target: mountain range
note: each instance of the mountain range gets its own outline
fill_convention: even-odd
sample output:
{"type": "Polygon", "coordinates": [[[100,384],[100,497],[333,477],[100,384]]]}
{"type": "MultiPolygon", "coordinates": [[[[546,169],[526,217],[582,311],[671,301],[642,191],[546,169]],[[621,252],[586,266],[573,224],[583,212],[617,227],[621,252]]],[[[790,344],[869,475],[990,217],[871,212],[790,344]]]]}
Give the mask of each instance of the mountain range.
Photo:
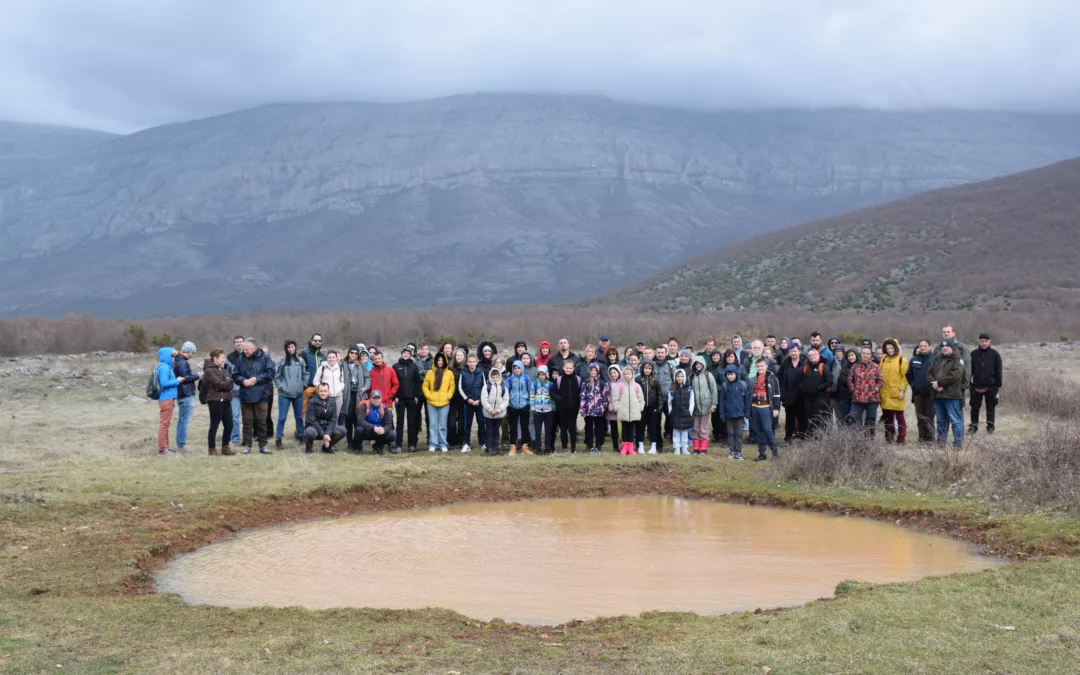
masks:
{"type": "Polygon", "coordinates": [[[705,250],[765,232],[931,190],[979,181],[1080,156],[1080,115],[1003,112],[825,110],[693,111],[621,103],[599,98],[527,95],[473,95],[402,104],[316,103],[271,105],[201,120],[166,125],[123,136],[9,124],[0,125],[0,316],[93,312],[105,316],[152,316],[297,307],[363,307],[572,301],[593,297],[648,277],[705,250]]]}

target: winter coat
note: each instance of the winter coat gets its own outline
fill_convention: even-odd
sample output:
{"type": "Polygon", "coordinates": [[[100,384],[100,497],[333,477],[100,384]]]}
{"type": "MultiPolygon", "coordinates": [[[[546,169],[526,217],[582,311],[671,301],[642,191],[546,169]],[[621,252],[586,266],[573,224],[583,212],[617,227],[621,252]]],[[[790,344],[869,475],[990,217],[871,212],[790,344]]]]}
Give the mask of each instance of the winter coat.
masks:
{"type": "Polygon", "coordinates": [[[883,380],[879,364],[871,362],[866,364],[861,361],[851,366],[848,377],[848,385],[852,393],[852,401],[857,404],[880,403],[880,396],[883,380]]]}
{"type": "MultiPolygon", "coordinates": [[[[712,408],[716,407],[719,401],[718,397],[717,384],[711,373],[703,369],[700,373],[694,375],[690,381],[693,389],[695,402],[693,414],[697,416],[709,415],[712,408]]],[[[694,363],[701,362],[704,366],[704,360],[695,356],[694,363]]]]}
{"type": "Polygon", "coordinates": [[[617,420],[621,422],[635,422],[640,421],[645,404],[643,392],[639,384],[634,381],[628,383],[623,379],[609,387],[611,394],[611,405],[615,412],[617,420]]]}
{"type": "Polygon", "coordinates": [[[301,396],[310,380],[305,361],[295,356],[287,366],[285,358],[280,359],[277,364],[274,382],[279,394],[287,398],[295,398],[301,396]]]}
{"type": "Polygon", "coordinates": [[[563,374],[563,368],[565,360],[570,360],[574,362],[576,370],[577,363],[582,359],[572,351],[571,350],[565,358],[559,351],[552,354],[547,364],[549,368],[549,373],[554,373],[563,374]]]}
{"type": "Polygon", "coordinates": [[[799,385],[800,393],[804,398],[822,396],[829,393],[832,381],[831,372],[826,362],[819,359],[817,364],[811,365],[808,359],[802,359],[801,364],[802,374],[799,385]]]}
{"type": "Polygon", "coordinates": [[[486,379],[483,371],[478,364],[475,371],[469,371],[468,367],[461,370],[458,379],[458,386],[461,397],[466,400],[472,400],[479,401],[483,389],[486,383],[486,379]]]}
{"type": "Polygon", "coordinates": [[[644,398],[644,404],[645,408],[659,408],[662,404],[661,391],[657,377],[647,378],[642,374],[635,379],[642,390],[644,398]]]}
{"type": "Polygon", "coordinates": [[[542,382],[537,380],[532,382],[530,389],[529,405],[532,413],[545,413],[555,411],[554,402],[551,396],[551,390],[554,386],[552,381],[548,380],[542,382]]]}
{"type": "Polygon", "coordinates": [[[737,379],[733,382],[725,379],[719,391],[719,401],[718,410],[722,420],[742,418],[749,418],[751,403],[751,390],[743,380],[737,379]]]}
{"type": "Polygon", "coordinates": [[[803,365],[807,362],[802,357],[796,367],[790,358],[785,358],[780,367],[778,377],[782,401],[785,406],[794,405],[802,398],[801,387],[803,365]]]}
{"type": "Polygon", "coordinates": [[[341,425],[341,420],[344,416],[344,411],[337,411],[335,401],[330,397],[324,400],[317,395],[310,398],[305,418],[305,428],[312,428],[316,430],[318,437],[333,435],[336,427],[341,425]]]}
{"type": "Polygon", "coordinates": [[[441,386],[436,390],[435,382],[437,369],[432,368],[427,371],[422,384],[422,392],[427,404],[440,408],[449,405],[454,395],[455,387],[455,381],[452,369],[448,368],[443,369],[441,386]]]}
{"type": "Polygon", "coordinates": [[[756,359],[751,356],[740,368],[740,379],[748,383],[753,379],[757,377],[756,364],[757,360],[765,360],[767,365],[767,371],[775,374],[779,369],[774,361],[764,356],[756,359]]]}
{"type": "Polygon", "coordinates": [[[929,371],[936,358],[932,351],[928,355],[921,355],[916,352],[911,359],[906,374],[906,378],[911,387],[913,395],[928,397],[932,395],[932,391],[928,377],[929,371]]]}
{"type": "Polygon", "coordinates": [[[159,401],[173,400],[178,397],[178,388],[180,383],[177,378],[174,372],[173,357],[173,347],[163,347],[158,350],[159,361],[155,368],[156,373],[160,390],[159,401]]]}
{"type": "Polygon", "coordinates": [[[529,377],[530,383],[536,381],[536,375],[538,371],[538,367],[535,360],[530,352],[526,351],[521,355],[529,354],[530,360],[530,365],[527,367],[522,364],[523,374],[529,377]]]}
{"type": "Polygon", "coordinates": [[[419,398],[422,394],[423,378],[417,365],[412,359],[407,360],[399,359],[392,367],[397,376],[398,384],[397,398],[401,400],[411,400],[419,398]]]}
{"type": "Polygon", "coordinates": [[[611,406],[611,394],[608,382],[598,379],[595,383],[587,379],[581,387],[580,404],[580,411],[583,416],[590,417],[601,417],[607,414],[611,406]]]}
{"type": "Polygon", "coordinates": [[[215,365],[211,359],[204,360],[203,375],[204,387],[207,403],[231,402],[234,384],[225,367],[215,365]]]}
{"type": "Polygon", "coordinates": [[[196,387],[196,382],[202,377],[192,373],[189,360],[178,354],[174,360],[173,370],[177,378],[183,377],[185,381],[178,385],[177,398],[182,399],[189,398],[195,395],[196,387]]]}
{"type": "Polygon", "coordinates": [[[927,379],[931,382],[936,382],[944,389],[940,391],[933,391],[933,399],[963,399],[964,361],[956,352],[948,356],[941,354],[937,355],[927,374],[927,379]]]}
{"type": "Polygon", "coordinates": [[[661,360],[654,358],[653,362],[654,366],[654,375],[660,389],[662,400],[666,402],[671,390],[674,385],[674,368],[667,359],[661,360]]]}
{"type": "MultiPolygon", "coordinates": [[[[969,385],[971,378],[971,366],[969,356],[969,351],[965,343],[957,339],[954,339],[953,353],[958,356],[965,366],[964,375],[962,382],[962,388],[965,392],[969,385]]],[[[939,341],[934,348],[934,353],[935,357],[940,356],[941,352],[942,341],[939,341]]]]}
{"type": "Polygon", "coordinates": [[[693,388],[689,385],[675,386],[669,395],[668,408],[669,416],[672,421],[672,429],[677,430],[688,430],[693,428],[693,410],[695,405],[693,388]]]}
{"type": "Polygon", "coordinates": [[[999,354],[994,348],[990,347],[986,349],[977,348],[971,352],[969,357],[970,365],[970,385],[972,389],[997,389],[1002,386],[1003,378],[1003,371],[1002,360],[999,354]]]}
{"type": "Polygon", "coordinates": [[[575,375],[561,375],[555,378],[554,385],[551,390],[551,394],[554,401],[556,410],[563,411],[577,411],[581,403],[582,393],[582,380],[575,375]]]}
{"type": "Polygon", "coordinates": [[[345,362],[342,366],[343,370],[344,384],[344,391],[355,395],[354,401],[358,401],[364,398],[369,394],[370,388],[370,377],[369,372],[365,366],[359,362],[345,362]]]}
{"type": "Polygon", "coordinates": [[[393,416],[389,407],[384,404],[376,406],[369,400],[363,400],[357,406],[357,425],[366,431],[371,431],[377,426],[381,426],[388,430],[394,430],[394,424],[393,416]]]}
{"type": "Polygon", "coordinates": [[[492,419],[503,419],[507,414],[507,410],[509,403],[509,390],[501,381],[497,382],[493,381],[487,383],[483,389],[481,395],[481,404],[485,418],[492,419]],[[499,411],[497,414],[495,410],[499,411]]]}
{"type": "MultiPolygon", "coordinates": [[[[516,409],[520,409],[528,407],[532,381],[527,375],[522,374],[521,376],[512,375],[506,379],[505,385],[509,392],[509,406],[516,409]]],[[[520,362],[515,362],[514,366],[520,366],[520,362]]]]}
{"type": "Polygon", "coordinates": [[[334,397],[341,396],[345,390],[345,377],[343,368],[340,363],[332,367],[328,362],[323,362],[316,371],[315,375],[312,379],[312,386],[317,387],[324,383],[328,385],[329,389],[329,396],[334,397]]]}
{"type": "Polygon", "coordinates": [[[239,399],[241,403],[264,403],[272,396],[272,382],[274,375],[274,365],[272,361],[261,349],[257,349],[250,358],[241,355],[237,361],[233,374],[233,382],[240,386],[239,399]],[[256,384],[250,387],[244,387],[241,383],[245,380],[253,377],[257,379],[256,384]]]}
{"type": "Polygon", "coordinates": [[[492,341],[481,341],[477,348],[478,368],[482,369],[486,377],[489,373],[492,365],[491,359],[484,357],[483,352],[485,346],[490,348],[492,358],[499,353],[497,347],[492,341]]]}
{"type": "Polygon", "coordinates": [[[397,375],[392,366],[385,365],[375,367],[369,372],[370,382],[369,397],[371,392],[378,391],[381,393],[383,401],[394,401],[396,397],[399,386],[397,375]]]}
{"type": "Polygon", "coordinates": [[[883,345],[891,341],[896,348],[896,356],[887,356],[881,359],[880,368],[883,382],[881,392],[881,410],[903,411],[906,405],[908,383],[907,378],[907,373],[909,366],[909,361],[900,354],[899,345],[893,340],[889,339],[883,342],[883,345]]]}
{"type": "Polygon", "coordinates": [[[852,393],[849,382],[850,370],[853,365],[845,359],[841,362],[833,391],[835,399],[841,400],[852,401],[852,393]]]}
{"type": "Polygon", "coordinates": [[[305,349],[300,352],[299,356],[304,360],[308,377],[306,386],[312,386],[312,380],[319,366],[325,362],[325,356],[320,349],[313,350],[310,344],[305,349]]]}
{"type": "MultiPolygon", "coordinates": [[[[766,390],[766,400],[772,411],[779,412],[781,408],[781,397],[779,380],[774,373],[767,371],[764,373],[766,390]]],[[[748,393],[751,402],[751,406],[755,405],[753,395],[756,384],[755,379],[747,383],[748,393]]]]}

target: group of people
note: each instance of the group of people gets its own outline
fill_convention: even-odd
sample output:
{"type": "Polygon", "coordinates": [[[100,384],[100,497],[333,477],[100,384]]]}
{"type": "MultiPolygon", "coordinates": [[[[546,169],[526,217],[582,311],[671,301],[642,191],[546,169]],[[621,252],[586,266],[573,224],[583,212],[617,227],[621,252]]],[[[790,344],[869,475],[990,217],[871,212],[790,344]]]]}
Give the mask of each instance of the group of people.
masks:
{"type": "Polygon", "coordinates": [[[825,342],[817,331],[807,340],[769,335],[746,345],[737,334],[723,351],[709,338],[700,352],[673,337],[653,347],[642,341],[619,350],[606,335],[576,354],[566,336],[558,340],[556,351],[544,340],[535,356],[521,340],[504,359],[493,342],[483,341],[473,351],[468,344],[406,345],[392,358],[374,345],[352,344],[344,353],[323,348],[322,336],[316,333],[301,351],[294,340],[285,341],[283,356],[274,363],[267,345],[236,335],[232,353],[213,348],[198,375],[188,365],[197,350],[193,343],[159,349],[155,376],[159,389],[158,455],[176,454],[167,441],[174,409],[179,409],[176,446],[184,451],[196,398],[209,408],[208,453],[215,456],[218,427],[222,427],[222,455],[235,455],[231,445],[243,445],[240,454],[271,454],[270,436],[281,450],[290,410],[295,422],[294,438],[309,451],[334,452],[343,439],[347,450],[360,455],[368,441],[375,453],[417,452],[422,424],[427,429],[427,450],[471,452],[474,426],[477,445],[484,454],[551,454],[557,441],[563,451],[599,453],[609,436],[613,450],[625,455],[661,453],[667,440],[675,454],[706,454],[710,443],[726,443],[731,459],[741,460],[744,436],[757,448],[759,461],[778,454],[776,432],[784,412],[784,442],[799,440],[837,424],[858,428],[872,438],[881,419],[886,442],[905,443],[907,434],[905,411],[909,396],[914,404],[920,443],[947,443],[949,430],[958,447],[964,439],[963,400],[970,397],[970,434],[978,431],[982,406],[986,407],[986,432],[994,433],[996,404],[1002,384],[1002,360],[985,332],[972,351],[945,325],[940,340],[921,339],[908,357],[896,339],[845,346],[835,337],[825,342]],[[275,428],[272,409],[276,389],[278,412],[275,428]]]}

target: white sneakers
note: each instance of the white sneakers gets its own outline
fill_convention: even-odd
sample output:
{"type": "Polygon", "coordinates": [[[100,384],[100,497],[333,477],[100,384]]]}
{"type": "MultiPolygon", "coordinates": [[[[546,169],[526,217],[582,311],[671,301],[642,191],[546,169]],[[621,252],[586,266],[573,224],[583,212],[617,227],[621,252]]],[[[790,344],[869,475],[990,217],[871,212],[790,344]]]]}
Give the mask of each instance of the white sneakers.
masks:
{"type": "Polygon", "coordinates": [[[642,442],[638,442],[637,447],[637,451],[640,455],[645,453],[644,447],[644,443],[642,442]]]}
{"type": "Polygon", "coordinates": [[[650,449],[649,449],[647,454],[657,454],[656,444],[652,442],[650,449]]]}
{"type": "Polygon", "coordinates": [[[467,453],[471,450],[468,444],[465,444],[461,449],[461,453],[467,453]]]}

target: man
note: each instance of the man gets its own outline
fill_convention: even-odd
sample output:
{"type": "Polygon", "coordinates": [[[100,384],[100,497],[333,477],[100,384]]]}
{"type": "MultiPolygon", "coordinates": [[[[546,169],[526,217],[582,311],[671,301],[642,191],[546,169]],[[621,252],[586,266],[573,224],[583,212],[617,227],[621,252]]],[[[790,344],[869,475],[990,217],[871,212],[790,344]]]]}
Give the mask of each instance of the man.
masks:
{"type": "Polygon", "coordinates": [[[765,359],[759,359],[754,362],[755,373],[749,379],[747,384],[751,397],[751,438],[756,440],[758,451],[757,461],[767,460],[766,447],[770,448],[774,458],[778,453],[774,430],[775,422],[778,418],[781,406],[780,384],[777,378],[769,369],[765,359]]]}
{"type": "Polygon", "coordinates": [[[160,390],[158,399],[159,411],[159,422],[157,437],[158,456],[171,456],[177,453],[168,446],[169,427],[174,410],[179,386],[183,383],[182,378],[176,378],[174,371],[174,361],[177,351],[171,347],[163,347],[158,350],[158,363],[155,367],[155,372],[160,390]]]}
{"type": "Polygon", "coordinates": [[[549,365],[549,372],[563,373],[563,364],[568,360],[572,362],[576,369],[580,357],[570,350],[570,343],[567,337],[561,337],[558,343],[559,351],[550,358],[549,365]]]}
{"type": "MultiPolygon", "coordinates": [[[[374,451],[378,454],[383,454],[384,448],[389,447],[392,454],[400,454],[400,447],[395,447],[396,435],[392,416],[388,407],[382,404],[382,392],[376,389],[371,392],[369,400],[361,401],[357,409],[357,424],[360,429],[362,440],[368,440],[372,441],[374,451]]],[[[469,357],[475,361],[475,354],[469,357]]]]}
{"type": "Polygon", "coordinates": [[[935,413],[937,420],[937,443],[942,446],[946,443],[950,425],[953,433],[954,447],[961,447],[963,439],[963,422],[961,414],[963,393],[964,361],[957,352],[956,341],[952,338],[945,338],[939,346],[939,351],[927,375],[933,392],[935,413]]]}
{"type": "Polygon", "coordinates": [[[920,444],[926,444],[934,442],[935,415],[933,399],[933,391],[927,378],[930,369],[935,360],[935,356],[929,340],[921,339],[915,353],[910,361],[906,376],[907,380],[911,386],[912,400],[917,418],[918,430],[918,436],[920,444]]]}
{"type": "Polygon", "coordinates": [[[385,401],[393,401],[397,394],[399,383],[396,373],[393,368],[385,363],[385,357],[381,351],[375,350],[371,352],[371,356],[373,367],[369,373],[370,377],[370,386],[372,390],[377,389],[382,392],[385,401]]]}
{"type": "MultiPolygon", "coordinates": [[[[233,421],[231,443],[238,446],[240,442],[241,425],[240,414],[241,408],[239,396],[239,386],[234,386],[230,405],[233,421]]],[[[242,354],[245,337],[241,335],[236,335],[233,340],[234,350],[226,356],[227,368],[231,378],[232,373],[235,369],[238,360],[242,354]]]]}
{"type": "Polygon", "coordinates": [[[777,340],[776,336],[771,334],[766,336],[764,343],[764,346],[770,350],[774,356],[774,360],[777,352],[777,340]]]}
{"type": "Polygon", "coordinates": [[[345,430],[341,423],[344,414],[338,411],[336,404],[331,400],[329,385],[325,383],[320,383],[317,388],[317,396],[310,401],[305,419],[305,453],[312,453],[314,442],[319,440],[322,452],[332,454],[336,452],[333,446],[345,436],[345,430]]]}
{"type": "Polygon", "coordinates": [[[819,353],[819,357],[821,357],[822,348],[823,342],[822,334],[817,331],[813,331],[810,336],[810,346],[819,353]]]}
{"type": "Polygon", "coordinates": [[[598,341],[599,349],[599,354],[602,360],[604,354],[606,354],[607,349],[611,346],[611,342],[609,336],[601,336],[598,341]]]}
{"type": "MultiPolygon", "coordinates": [[[[430,352],[430,346],[423,341],[414,352],[414,360],[418,368],[421,382],[422,383],[426,375],[427,371],[431,369],[433,361],[433,356],[430,352]]],[[[421,390],[418,394],[417,399],[418,407],[423,413],[424,424],[425,428],[430,428],[425,396],[421,390]]]]}
{"type": "Polygon", "coordinates": [[[707,339],[703,350],[697,354],[705,359],[706,364],[711,364],[711,354],[716,350],[715,339],[710,338],[707,339]]]}
{"type": "MultiPolygon", "coordinates": [[[[400,359],[393,367],[398,383],[397,396],[394,402],[397,424],[402,438],[406,438],[406,425],[408,430],[407,434],[408,452],[416,452],[419,435],[420,416],[419,399],[423,382],[417,365],[412,358],[412,352],[407,348],[403,348],[400,354],[400,359]]],[[[399,449],[401,441],[399,437],[399,449]]]]}
{"type": "Polygon", "coordinates": [[[242,429],[242,440],[245,449],[240,453],[246,455],[251,454],[254,427],[254,435],[258,442],[260,454],[272,454],[267,448],[268,432],[266,424],[267,401],[270,395],[274,373],[274,364],[264,352],[259,348],[256,339],[249,338],[244,341],[242,354],[238,360],[233,375],[233,382],[240,386],[242,429]]]}
{"type": "Polygon", "coordinates": [[[736,335],[731,338],[731,348],[735,353],[741,368],[749,357],[750,356],[749,352],[743,349],[743,342],[741,336],[736,335]]]}
{"type": "Polygon", "coordinates": [[[655,354],[654,349],[648,346],[644,346],[641,350],[642,357],[641,363],[650,362],[654,360],[655,354]]]}
{"type": "MultiPolygon", "coordinates": [[[[188,361],[196,352],[196,347],[193,342],[188,341],[183,343],[180,353],[174,360],[173,370],[175,375],[181,383],[178,388],[177,397],[177,406],[179,411],[176,434],[177,450],[186,451],[186,441],[188,429],[194,412],[196,399],[196,383],[202,375],[193,374],[188,361]]],[[[988,420],[990,415],[988,406],[988,420]]]]}
{"type": "Polygon", "coordinates": [[[984,332],[979,335],[978,348],[972,352],[970,357],[971,389],[970,397],[971,419],[968,432],[973,434],[978,431],[980,411],[983,402],[986,402],[986,430],[989,435],[995,432],[996,407],[1003,380],[1002,360],[999,353],[991,347],[991,339],[988,333],[984,332]]]}
{"type": "Polygon", "coordinates": [[[672,420],[668,406],[666,405],[674,383],[674,368],[667,356],[667,347],[663,343],[656,347],[653,360],[654,368],[654,374],[661,392],[661,401],[666,403],[659,406],[659,411],[664,417],[663,433],[658,448],[662,450],[664,438],[672,439],[672,420]]]}
{"type": "Polygon", "coordinates": [[[317,390],[313,383],[313,379],[319,368],[325,359],[321,349],[323,339],[320,334],[313,334],[310,339],[308,345],[301,353],[301,357],[304,362],[308,375],[308,379],[303,394],[303,415],[306,420],[306,412],[309,399],[315,394],[317,390]]]}

